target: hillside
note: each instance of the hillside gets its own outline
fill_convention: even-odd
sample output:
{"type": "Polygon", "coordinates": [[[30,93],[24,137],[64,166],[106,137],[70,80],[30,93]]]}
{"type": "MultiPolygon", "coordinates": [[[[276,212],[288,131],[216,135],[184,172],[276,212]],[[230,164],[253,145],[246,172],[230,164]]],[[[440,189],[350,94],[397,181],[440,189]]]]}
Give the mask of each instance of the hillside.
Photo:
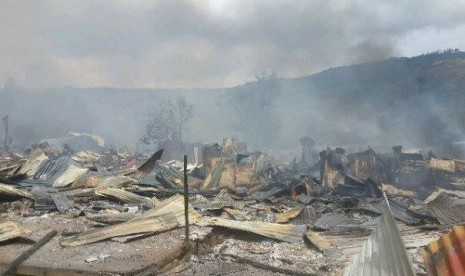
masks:
{"type": "MultiPolygon", "coordinates": [[[[18,144],[28,144],[40,139],[62,135],[68,131],[95,132],[105,137],[109,143],[118,146],[125,144],[135,145],[144,127],[147,113],[156,107],[161,98],[182,95],[195,105],[196,116],[189,124],[187,140],[194,142],[205,142],[216,141],[229,134],[251,142],[252,146],[264,148],[297,149],[299,137],[306,135],[314,138],[320,147],[331,145],[346,145],[382,147],[387,148],[398,143],[410,146],[431,147],[446,155],[460,155],[453,142],[463,141],[465,111],[461,111],[465,101],[465,52],[447,52],[429,54],[411,58],[396,58],[363,64],[332,68],[313,75],[291,79],[277,79],[274,88],[276,93],[269,100],[277,115],[271,120],[250,124],[255,128],[269,125],[263,135],[273,134],[273,140],[264,145],[256,137],[258,132],[251,133],[237,124],[238,115],[236,106],[246,102],[253,105],[252,93],[256,90],[270,89],[255,81],[237,87],[222,89],[163,90],[159,89],[65,88],[34,91],[18,89],[0,89],[0,115],[9,114],[11,118],[11,135],[18,144]],[[234,98],[229,95],[245,92],[246,98],[234,98]]],[[[249,114],[252,121],[259,117],[249,114]]]]}

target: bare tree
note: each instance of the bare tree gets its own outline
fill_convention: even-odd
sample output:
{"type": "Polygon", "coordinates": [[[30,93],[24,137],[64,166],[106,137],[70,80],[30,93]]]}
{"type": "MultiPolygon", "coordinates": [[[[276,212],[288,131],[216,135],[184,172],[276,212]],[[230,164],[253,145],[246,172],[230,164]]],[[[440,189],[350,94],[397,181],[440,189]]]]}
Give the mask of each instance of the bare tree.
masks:
{"type": "Polygon", "coordinates": [[[145,144],[155,144],[162,141],[182,141],[182,135],[185,124],[194,116],[194,108],[184,97],[178,97],[174,104],[171,98],[161,101],[156,111],[151,112],[148,116],[148,120],[143,137],[141,138],[141,142],[145,144]]]}
{"type": "Polygon", "coordinates": [[[245,138],[249,142],[256,147],[270,146],[276,141],[280,134],[279,117],[275,105],[275,100],[278,95],[280,89],[278,80],[275,72],[268,76],[264,73],[260,76],[256,76],[256,81],[236,88],[230,93],[227,104],[232,107],[237,117],[236,126],[237,130],[243,133],[245,138]]]}
{"type": "Polygon", "coordinates": [[[181,97],[178,97],[176,101],[176,106],[178,114],[176,120],[179,137],[179,140],[182,141],[183,125],[186,123],[193,117],[194,113],[194,109],[193,105],[187,102],[185,98],[181,97]]]}

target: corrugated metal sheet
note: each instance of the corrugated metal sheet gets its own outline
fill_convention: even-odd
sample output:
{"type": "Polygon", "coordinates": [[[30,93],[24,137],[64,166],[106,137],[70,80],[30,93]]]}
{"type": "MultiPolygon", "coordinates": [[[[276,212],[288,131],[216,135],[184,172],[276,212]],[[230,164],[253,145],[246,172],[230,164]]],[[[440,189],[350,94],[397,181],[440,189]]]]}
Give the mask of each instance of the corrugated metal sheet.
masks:
{"type": "Polygon", "coordinates": [[[352,219],[344,214],[338,213],[328,213],[323,215],[317,220],[313,226],[314,228],[326,230],[332,229],[332,228],[340,226],[354,226],[360,224],[359,221],[352,219]]]}
{"type": "Polygon", "coordinates": [[[427,204],[429,210],[436,218],[441,224],[452,225],[461,223],[465,221],[465,203],[463,199],[457,201],[446,192],[441,192],[427,204]]]}
{"type": "Polygon", "coordinates": [[[103,188],[105,189],[100,189],[96,191],[96,194],[101,196],[114,198],[119,200],[125,203],[135,203],[148,206],[148,207],[152,208],[153,206],[152,202],[149,199],[139,195],[126,191],[122,189],[114,188],[103,188]]]}
{"type": "Polygon", "coordinates": [[[71,165],[75,164],[72,159],[68,156],[64,156],[56,159],[48,160],[41,167],[35,174],[33,177],[34,179],[43,180],[52,183],[60,176],[61,176],[66,169],[71,165]]]}
{"type": "MultiPolygon", "coordinates": [[[[371,231],[367,229],[366,231],[347,231],[343,233],[333,232],[321,232],[320,235],[333,245],[342,251],[345,256],[352,256],[355,254],[359,254],[364,243],[370,235],[371,231]]],[[[401,221],[396,221],[397,226],[407,249],[413,248],[417,248],[425,246],[439,237],[441,233],[439,231],[427,229],[421,229],[417,227],[407,225],[401,221]]],[[[375,229],[379,223],[381,217],[374,219],[374,223],[370,222],[362,224],[362,226],[375,229]]]]}
{"type": "Polygon", "coordinates": [[[200,226],[216,226],[223,227],[231,229],[244,231],[271,238],[292,243],[302,241],[303,236],[306,231],[306,225],[279,224],[256,221],[239,221],[227,219],[216,217],[204,217],[196,223],[200,226]]]}
{"type": "MultiPolygon", "coordinates": [[[[118,224],[97,229],[93,229],[82,233],[75,236],[62,239],[59,243],[63,246],[77,246],[96,242],[114,237],[134,234],[147,233],[157,233],[185,226],[184,213],[184,199],[182,195],[176,195],[163,201],[153,209],[131,220],[118,224]]],[[[188,211],[190,223],[194,223],[202,216],[189,205],[188,211]]]]}
{"type": "Polygon", "coordinates": [[[5,194],[10,196],[19,197],[25,197],[33,200],[35,199],[33,194],[27,191],[15,188],[10,185],[0,183],[0,194],[5,194]]]}
{"type": "MultiPolygon", "coordinates": [[[[431,219],[431,217],[414,212],[411,210],[409,210],[407,206],[392,199],[389,199],[390,209],[392,214],[396,219],[404,222],[407,224],[418,224],[424,220],[431,219]]],[[[385,210],[385,205],[384,200],[377,203],[366,203],[362,204],[362,208],[368,210],[381,214],[383,214],[385,210]]]]}
{"type": "Polygon", "coordinates": [[[57,209],[60,213],[65,213],[68,211],[73,209],[73,203],[66,195],[62,194],[55,194],[51,196],[51,197],[57,209]]]}
{"type": "Polygon", "coordinates": [[[40,151],[36,151],[38,152],[34,152],[27,160],[26,163],[22,165],[21,169],[19,170],[18,174],[25,174],[30,177],[33,177],[36,173],[41,167],[49,158],[46,154],[40,151]]]}
{"type": "Polygon", "coordinates": [[[53,184],[53,187],[64,187],[70,184],[88,172],[88,169],[82,168],[72,165],[65,170],[62,175],[60,175],[53,184]]]}
{"type": "Polygon", "coordinates": [[[156,152],[144,163],[134,172],[125,175],[138,180],[139,180],[145,177],[149,174],[154,170],[158,163],[157,161],[160,160],[163,153],[163,149],[156,152]]]}
{"type": "Polygon", "coordinates": [[[428,275],[449,276],[454,276],[465,275],[465,226],[454,226],[450,233],[442,235],[440,239],[429,244],[424,252],[423,257],[428,275]]]}
{"type": "Polygon", "coordinates": [[[363,245],[361,253],[352,261],[345,271],[345,275],[350,276],[357,276],[361,275],[372,276],[379,275],[406,276],[415,275],[409,258],[390,209],[388,201],[385,197],[383,214],[377,227],[363,245]]]}

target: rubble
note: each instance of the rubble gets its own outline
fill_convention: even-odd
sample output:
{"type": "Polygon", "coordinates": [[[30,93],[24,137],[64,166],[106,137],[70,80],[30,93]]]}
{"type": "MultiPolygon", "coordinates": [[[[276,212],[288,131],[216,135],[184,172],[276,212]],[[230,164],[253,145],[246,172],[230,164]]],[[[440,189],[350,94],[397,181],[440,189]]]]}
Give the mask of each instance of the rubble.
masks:
{"type": "Polygon", "coordinates": [[[431,275],[464,275],[465,271],[464,265],[465,259],[464,251],[465,233],[465,226],[454,226],[450,232],[441,236],[439,239],[429,244],[423,253],[423,257],[426,267],[427,272],[431,275]]]}
{"type": "MultiPolygon", "coordinates": [[[[194,162],[187,164],[189,207],[190,245],[183,244],[184,211],[183,186],[183,163],[177,160],[162,161],[163,149],[150,156],[135,155],[126,150],[122,153],[100,147],[81,147],[76,151],[63,146],[63,150],[37,149],[29,154],[18,154],[0,161],[0,251],[15,246],[15,238],[46,228],[42,223],[54,221],[49,226],[61,234],[50,241],[54,251],[85,252],[79,262],[117,274],[112,268],[103,265],[123,256],[112,249],[114,244],[127,245],[135,244],[144,245],[144,240],[168,239],[171,244],[164,249],[174,252],[156,262],[137,268],[153,271],[202,269],[205,264],[244,263],[269,272],[296,275],[339,275],[352,263],[369,267],[368,258],[373,263],[380,252],[389,257],[390,262],[415,273],[425,273],[426,268],[421,255],[425,246],[456,225],[465,223],[465,191],[459,189],[465,172],[465,162],[455,159],[425,158],[419,153],[407,153],[396,147],[393,153],[382,155],[370,149],[346,155],[342,148],[326,148],[320,155],[320,160],[316,162],[315,147],[311,140],[303,139],[301,143],[304,148],[301,162],[288,164],[281,163],[270,155],[259,152],[247,152],[245,145],[232,138],[226,138],[222,144],[196,145],[194,162]],[[372,250],[375,244],[379,249],[378,254],[372,250]],[[321,173],[313,173],[318,165],[321,173]],[[359,259],[353,257],[360,254],[366,256],[359,259]]],[[[127,255],[134,254],[127,246],[127,255]]]]}
{"type": "MultiPolygon", "coordinates": [[[[99,229],[92,230],[72,237],[62,239],[60,243],[63,246],[75,246],[98,242],[99,241],[115,237],[143,233],[157,233],[184,226],[184,221],[183,198],[180,196],[175,196],[160,203],[156,208],[133,219],[120,224],[117,224],[99,229]]],[[[200,217],[195,210],[191,208],[189,211],[190,221],[194,222],[200,217]]]]}
{"type": "Polygon", "coordinates": [[[2,242],[6,241],[20,237],[26,236],[25,230],[21,226],[16,223],[9,221],[5,222],[0,223],[0,242],[2,242]]]}
{"type": "Polygon", "coordinates": [[[17,197],[23,197],[28,198],[34,200],[35,198],[33,194],[27,191],[18,189],[6,184],[1,184],[0,182],[0,196],[4,196],[17,197]]]}
{"type": "Polygon", "coordinates": [[[401,237],[391,212],[388,200],[386,197],[383,205],[384,211],[376,228],[370,236],[364,243],[361,252],[346,269],[345,275],[349,276],[366,275],[386,275],[411,276],[415,275],[410,258],[407,253],[401,237]]]}

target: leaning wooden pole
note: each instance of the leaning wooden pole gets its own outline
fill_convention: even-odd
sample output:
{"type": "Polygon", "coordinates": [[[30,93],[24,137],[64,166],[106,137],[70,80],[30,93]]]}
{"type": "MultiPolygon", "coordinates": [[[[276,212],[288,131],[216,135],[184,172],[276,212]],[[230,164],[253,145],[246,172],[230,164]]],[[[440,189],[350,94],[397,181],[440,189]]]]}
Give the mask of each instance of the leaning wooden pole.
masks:
{"type": "Polygon", "coordinates": [[[7,266],[3,274],[1,275],[16,275],[16,271],[19,266],[32,255],[38,250],[52,239],[57,233],[57,231],[53,230],[49,232],[39,240],[30,248],[19,256],[11,263],[7,266]]]}
{"type": "Polygon", "coordinates": [[[184,155],[184,204],[185,224],[185,237],[186,245],[188,245],[189,241],[189,226],[188,207],[188,195],[188,184],[187,165],[187,155],[184,155]]]}

